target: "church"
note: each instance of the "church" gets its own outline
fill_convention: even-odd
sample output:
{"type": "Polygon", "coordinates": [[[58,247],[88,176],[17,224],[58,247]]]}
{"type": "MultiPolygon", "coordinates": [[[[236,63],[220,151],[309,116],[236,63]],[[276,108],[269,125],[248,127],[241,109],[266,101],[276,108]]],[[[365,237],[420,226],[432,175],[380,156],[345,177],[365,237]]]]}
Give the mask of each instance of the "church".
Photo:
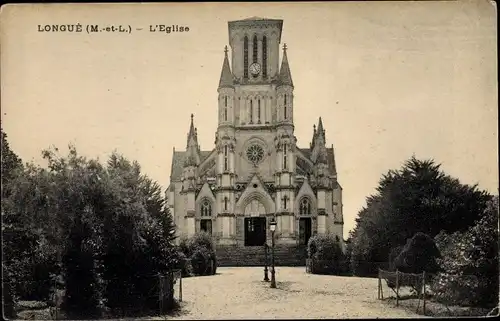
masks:
{"type": "Polygon", "coordinates": [[[215,146],[205,149],[200,148],[193,114],[191,118],[185,150],[173,150],[170,179],[170,184],[167,190],[168,205],[176,223],[178,239],[190,236],[199,231],[206,231],[212,235],[217,248],[233,248],[235,253],[245,253],[245,249],[258,247],[262,248],[265,243],[270,244],[269,222],[273,219],[277,222],[275,241],[277,246],[292,249],[305,247],[310,237],[316,234],[330,233],[336,236],[344,249],[342,202],[342,189],[337,179],[334,148],[327,145],[322,118],[314,127],[309,147],[299,147],[294,132],[295,110],[305,111],[308,106],[294,106],[294,86],[287,54],[287,46],[283,44],[280,64],[281,39],[283,20],[253,17],[228,23],[231,60],[226,45],[218,87],[218,100],[214,105],[214,113],[217,112],[218,126],[215,135],[215,146]]]}

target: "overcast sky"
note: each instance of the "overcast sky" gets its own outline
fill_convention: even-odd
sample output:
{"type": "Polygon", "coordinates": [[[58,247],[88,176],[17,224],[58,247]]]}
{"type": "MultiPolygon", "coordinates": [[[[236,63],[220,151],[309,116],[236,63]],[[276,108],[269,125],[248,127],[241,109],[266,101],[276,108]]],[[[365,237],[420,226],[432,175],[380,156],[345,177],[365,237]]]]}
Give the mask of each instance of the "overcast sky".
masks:
{"type": "Polygon", "coordinates": [[[328,145],[334,145],[339,181],[343,188],[345,236],[354,225],[355,216],[365,204],[365,198],[374,192],[381,175],[391,169],[399,168],[412,154],[421,159],[433,158],[448,173],[465,183],[474,184],[493,193],[498,193],[496,13],[493,5],[486,1],[430,2],[353,2],[316,4],[284,3],[229,4],[51,5],[1,7],[1,88],[2,126],[6,132],[12,149],[25,161],[41,162],[41,150],[52,145],[62,148],[73,142],[80,153],[103,160],[114,150],[140,162],[144,171],[166,188],[169,183],[172,149],[185,149],[191,113],[194,113],[201,149],[213,149],[217,120],[217,89],[228,33],[227,21],[257,16],[284,20],[282,39],[288,46],[288,57],[295,88],[295,132],[300,147],[309,147],[313,126],[322,115],[328,145]],[[83,33],[38,32],[38,24],[88,24],[132,26],[132,33],[83,33]],[[189,33],[149,33],[149,26],[158,24],[189,26],[189,33]]]}

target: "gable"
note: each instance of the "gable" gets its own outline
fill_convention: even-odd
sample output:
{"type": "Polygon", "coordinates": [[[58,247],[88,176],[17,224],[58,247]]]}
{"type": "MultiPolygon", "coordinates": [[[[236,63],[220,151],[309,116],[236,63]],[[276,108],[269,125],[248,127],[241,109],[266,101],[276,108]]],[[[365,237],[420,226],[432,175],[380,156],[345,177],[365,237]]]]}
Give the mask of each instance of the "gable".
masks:
{"type": "Polygon", "coordinates": [[[198,202],[202,199],[206,198],[210,199],[214,204],[215,202],[215,197],[212,190],[207,182],[205,182],[198,193],[196,202],[198,202]]]}
{"type": "Polygon", "coordinates": [[[295,199],[297,204],[298,204],[301,198],[305,196],[308,196],[313,202],[314,204],[316,201],[316,197],[314,192],[312,188],[307,180],[305,180],[298,192],[295,199]]]}
{"type": "Polygon", "coordinates": [[[267,213],[271,213],[275,211],[274,201],[267,191],[265,185],[259,177],[255,174],[251,179],[245,189],[237,200],[235,208],[236,212],[242,214],[247,204],[252,200],[256,199],[260,201],[264,206],[267,213]]]}

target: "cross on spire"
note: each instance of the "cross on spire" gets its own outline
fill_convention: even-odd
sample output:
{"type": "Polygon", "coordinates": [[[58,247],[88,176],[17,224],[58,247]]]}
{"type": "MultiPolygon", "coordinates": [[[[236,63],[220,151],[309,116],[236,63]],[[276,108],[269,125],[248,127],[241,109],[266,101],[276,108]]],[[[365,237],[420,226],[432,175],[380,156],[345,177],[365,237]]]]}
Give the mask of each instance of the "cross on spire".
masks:
{"type": "Polygon", "coordinates": [[[286,51],[287,49],[287,46],[285,42],[283,46],[283,51],[287,52],[286,51]]]}
{"type": "Polygon", "coordinates": [[[227,54],[228,50],[227,46],[226,44],[224,50],[225,54],[227,54]]]}

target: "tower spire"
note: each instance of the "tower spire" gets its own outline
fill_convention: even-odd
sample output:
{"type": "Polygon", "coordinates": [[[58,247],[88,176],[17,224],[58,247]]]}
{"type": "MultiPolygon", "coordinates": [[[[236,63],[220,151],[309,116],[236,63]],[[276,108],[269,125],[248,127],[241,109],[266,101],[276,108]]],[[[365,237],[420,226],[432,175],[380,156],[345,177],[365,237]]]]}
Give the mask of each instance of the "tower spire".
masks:
{"type": "Polygon", "coordinates": [[[199,161],[199,154],[200,150],[197,139],[197,130],[194,126],[194,114],[191,114],[191,119],[189,132],[187,138],[186,157],[185,162],[185,166],[195,166],[199,161]]]}
{"type": "Polygon", "coordinates": [[[281,66],[279,74],[279,80],[282,85],[286,85],[293,86],[293,83],[287,57],[287,47],[286,42],[283,46],[283,57],[281,66]]]}
{"type": "Polygon", "coordinates": [[[194,122],[193,117],[194,119],[194,114],[191,114],[191,118],[190,127],[188,135],[188,142],[190,138],[193,137],[197,138],[196,135],[197,137],[196,133],[196,130],[194,126],[194,122]]]}
{"type": "Polygon", "coordinates": [[[228,57],[228,51],[227,44],[224,49],[225,54],[222,69],[219,84],[219,88],[228,87],[232,87],[233,85],[233,76],[230,67],[228,57]]]}
{"type": "Polygon", "coordinates": [[[318,127],[317,131],[317,135],[323,138],[323,142],[325,139],[325,132],[323,128],[322,118],[320,116],[319,119],[318,127]]]}

